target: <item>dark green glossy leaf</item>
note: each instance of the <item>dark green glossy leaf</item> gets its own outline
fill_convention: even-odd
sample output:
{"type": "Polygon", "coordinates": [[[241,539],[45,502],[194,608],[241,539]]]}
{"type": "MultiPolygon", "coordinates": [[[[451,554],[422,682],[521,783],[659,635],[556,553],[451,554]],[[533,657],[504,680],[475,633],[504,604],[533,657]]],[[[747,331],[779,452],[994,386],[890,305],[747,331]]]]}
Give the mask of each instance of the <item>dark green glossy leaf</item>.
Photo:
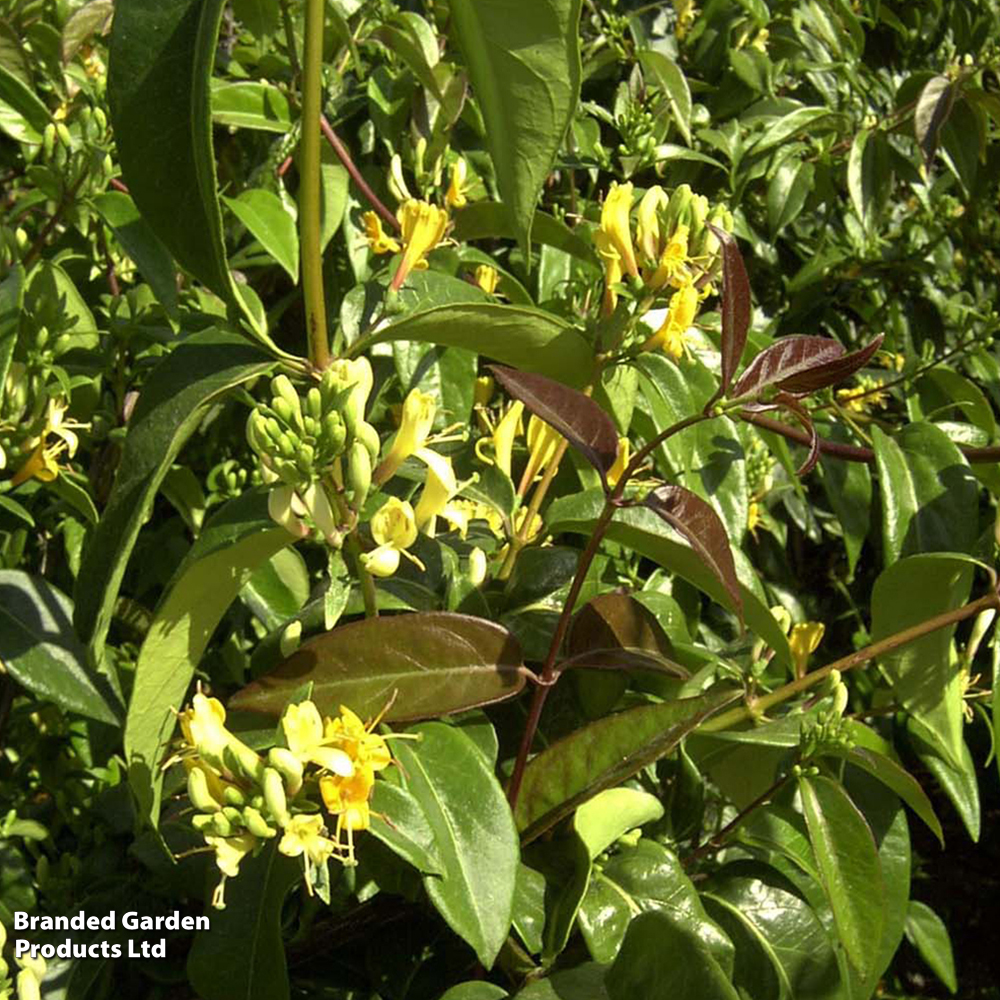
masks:
{"type": "Polygon", "coordinates": [[[17,340],[24,295],[25,273],[22,267],[18,263],[0,283],[0,405],[2,405],[6,387],[7,376],[17,340]]]}
{"type": "Polygon", "coordinates": [[[227,264],[217,186],[211,126],[210,83],[225,0],[177,0],[166,5],[157,0],[122,0],[116,3],[110,47],[108,98],[117,151],[125,181],[139,211],[179,263],[223,299],[243,305],[227,264]]]}
{"type": "Polygon", "coordinates": [[[579,95],[581,72],[579,45],[580,0],[514,0],[501,4],[462,0],[452,0],[451,17],[456,36],[465,55],[473,88],[486,125],[486,140],[496,172],[499,190],[525,254],[530,256],[531,227],[538,198],[575,111],[579,95]]]}
{"type": "Polygon", "coordinates": [[[608,994],[604,984],[605,967],[597,963],[586,963],[575,967],[559,971],[549,977],[535,981],[517,993],[513,1000],[608,1000],[608,994]]]}
{"type": "MultiPolygon", "coordinates": [[[[460,242],[499,238],[516,238],[517,234],[504,205],[499,202],[482,201],[471,204],[456,213],[452,236],[460,242]]],[[[598,263],[594,250],[590,244],[579,236],[564,223],[548,214],[537,210],[532,218],[531,237],[533,241],[554,248],[572,256],[596,268],[598,263]]]]}
{"type": "Polygon", "coordinates": [[[395,697],[385,719],[399,721],[448,714],[513,696],[525,683],[520,647],[504,627],[480,618],[443,612],[429,612],[364,620],[348,624],[306,642],[278,668],[242,689],[229,701],[232,707],[280,716],[292,692],[305,683],[313,683],[313,698],[322,712],[334,713],[342,702],[363,716],[375,716],[395,697]]]}
{"type": "Polygon", "coordinates": [[[51,120],[48,109],[28,83],[6,65],[0,61],[0,99],[20,115],[40,135],[51,120]]]}
{"type": "Polygon", "coordinates": [[[701,1000],[738,1000],[739,995],[705,944],[687,924],[665,910],[642,913],[631,922],[620,951],[605,980],[610,1000],[632,1000],[641,997],[657,1000],[675,997],[697,997],[701,1000]]]}
{"type": "Polygon", "coordinates": [[[884,564],[889,566],[904,556],[933,551],[971,552],[978,535],[978,485],[958,447],[950,442],[943,431],[927,423],[913,423],[891,439],[876,426],[871,430],[882,497],[884,564]]]}
{"type": "Polygon", "coordinates": [[[158,488],[180,450],[200,422],[207,406],[233,388],[267,371],[273,360],[239,336],[210,329],[187,339],[159,364],[146,382],[129,424],[120,471],[99,525],[89,542],[77,581],[74,623],[95,659],[99,661],[125,567],[141,527],[149,515],[158,488]]]}
{"type": "Polygon", "coordinates": [[[912,899],[909,904],[906,921],[906,937],[936,975],[952,994],[957,993],[958,987],[957,977],[951,943],[947,928],[939,916],[928,905],[912,899]]]}
{"type": "Polygon", "coordinates": [[[126,724],[125,746],[130,782],[139,801],[141,814],[157,821],[162,774],[159,765],[176,724],[175,711],[180,710],[197,665],[222,616],[255,570],[294,539],[285,529],[277,526],[268,515],[266,494],[247,493],[223,506],[211,519],[182,563],[147,633],[139,653],[126,724]]]}
{"type": "MultiPolygon", "coordinates": [[[[934,631],[881,657],[879,662],[892,683],[899,701],[928,731],[928,735],[955,766],[960,761],[963,727],[962,690],[959,674],[952,661],[952,642],[956,624],[934,631]]],[[[876,641],[915,625],[937,614],[960,607],[969,597],[975,562],[970,558],[954,552],[910,556],[892,564],[879,575],[872,590],[872,637],[876,641]]]]}
{"type": "Polygon", "coordinates": [[[353,344],[350,353],[355,354],[377,343],[399,340],[415,340],[447,346],[463,347],[521,370],[542,374],[574,386],[586,385],[593,374],[593,350],[581,335],[564,321],[549,313],[517,306],[472,303],[432,308],[406,317],[353,344]]]}
{"type": "Polygon", "coordinates": [[[502,1000],[510,995],[506,991],[497,985],[481,980],[459,984],[451,988],[441,995],[440,1000],[502,1000]]]}
{"type": "Polygon", "coordinates": [[[444,871],[443,877],[426,876],[423,883],[431,900],[451,928],[472,946],[483,966],[490,967],[509,933],[519,858],[517,834],[507,802],[491,768],[474,743],[459,728],[434,721],[414,728],[421,742],[396,740],[392,750],[402,766],[406,788],[419,802],[427,818],[444,871]]]}
{"type": "Polygon", "coordinates": [[[301,863],[279,853],[273,841],[255,858],[245,858],[240,867],[240,877],[228,881],[225,892],[226,909],[211,911],[211,928],[196,934],[187,961],[187,974],[193,987],[204,1000],[287,1000],[290,994],[281,929],[282,904],[289,890],[301,877],[301,863]]]}
{"type": "Polygon", "coordinates": [[[370,829],[372,835],[384,843],[395,853],[425,875],[444,875],[444,869],[435,845],[433,831],[416,798],[403,788],[386,781],[375,782],[371,797],[372,817],[370,829]]]}
{"type": "Polygon", "coordinates": [[[534,955],[540,954],[544,945],[543,937],[545,925],[545,900],[546,884],[544,875],[521,861],[518,868],[512,914],[512,924],[529,952],[534,955]]]}
{"type": "Polygon", "coordinates": [[[649,763],[670,752],[684,736],[714,712],[734,699],[733,692],[726,691],[668,703],[641,706],[597,720],[552,744],[531,760],[526,768],[516,810],[517,825],[525,840],[532,840],[602,790],[617,785],[649,763]]]}
{"type": "Polygon", "coordinates": [[[14,680],[43,700],[50,701],[64,709],[101,722],[119,725],[123,708],[104,677],[92,674],[88,668],[86,651],[77,638],[72,627],[72,604],[68,598],[44,579],[20,571],[4,570],[0,572],[0,664],[14,680]]]}
{"type": "Polygon", "coordinates": [[[822,776],[799,780],[803,809],[823,887],[833,913],[838,935],[852,963],[866,977],[876,964],[886,917],[886,890],[874,838],[866,821],[840,785],[822,776]]]}
{"type": "Polygon", "coordinates": [[[176,269],[170,253],[149,225],[140,215],[129,195],[116,191],[108,191],[93,197],[94,205],[113,231],[118,242],[135,263],[157,298],[170,313],[177,307],[176,269]]]}
{"type": "Polygon", "coordinates": [[[596,867],[579,914],[580,927],[591,954],[597,961],[612,961],[617,955],[630,921],[640,912],[658,911],[667,913],[694,933],[708,949],[723,970],[732,971],[734,957],[732,945],[706,913],[695,887],[675,854],[655,841],[643,838],[634,846],[623,846],[608,860],[596,867]]]}

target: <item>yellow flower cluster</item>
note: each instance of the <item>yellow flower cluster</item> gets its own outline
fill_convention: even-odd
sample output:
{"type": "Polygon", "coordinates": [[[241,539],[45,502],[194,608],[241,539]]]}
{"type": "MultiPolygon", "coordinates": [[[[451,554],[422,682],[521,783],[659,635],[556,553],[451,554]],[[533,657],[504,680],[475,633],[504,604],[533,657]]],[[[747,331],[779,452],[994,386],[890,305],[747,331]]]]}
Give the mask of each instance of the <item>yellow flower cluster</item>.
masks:
{"type": "Polygon", "coordinates": [[[226,714],[222,703],[199,692],[179,718],[184,740],[179,756],[188,774],[188,795],[196,813],[192,821],[212,850],[222,878],[213,898],[213,906],[223,909],[225,879],[237,876],[242,859],[258,852],[266,841],[280,836],[276,847],[283,855],[303,858],[307,889],[324,882],[327,863],[331,858],[347,865],[355,864],[354,833],[368,828],[372,819],[369,801],[376,773],[390,765],[391,756],[384,738],[373,731],[379,719],[365,725],[351,709],[341,705],[339,717],[324,719],[312,700],[289,705],[280,723],[286,746],[271,747],[266,756],[259,755],[225,727],[226,714]],[[328,815],[324,816],[316,799],[320,799],[328,815]]]}
{"type": "Polygon", "coordinates": [[[411,271],[424,269],[428,266],[426,256],[442,242],[450,220],[447,210],[418,199],[410,198],[404,201],[397,212],[397,220],[400,226],[401,243],[384,231],[381,219],[374,211],[364,212],[363,221],[370,248],[374,254],[398,253],[402,249],[403,255],[390,286],[395,291],[400,288],[411,271]]]}
{"type": "Polygon", "coordinates": [[[640,346],[643,351],[662,349],[678,360],[686,352],[686,334],[694,322],[701,301],[712,290],[709,280],[716,265],[719,245],[706,223],[731,225],[729,214],[721,206],[711,209],[707,199],[693,193],[687,185],[680,185],[670,197],[658,184],[647,189],[637,206],[633,240],[633,184],[613,182],[603,204],[600,225],[593,239],[605,269],[604,315],[610,315],[616,309],[619,283],[627,276],[641,280],[645,293],[654,299],[671,292],[662,325],[640,346]]]}
{"type": "Polygon", "coordinates": [[[884,388],[884,379],[863,375],[858,378],[858,383],[857,387],[837,390],[836,396],[839,404],[851,412],[864,414],[872,408],[884,408],[888,403],[889,397],[887,392],[884,388]]]}

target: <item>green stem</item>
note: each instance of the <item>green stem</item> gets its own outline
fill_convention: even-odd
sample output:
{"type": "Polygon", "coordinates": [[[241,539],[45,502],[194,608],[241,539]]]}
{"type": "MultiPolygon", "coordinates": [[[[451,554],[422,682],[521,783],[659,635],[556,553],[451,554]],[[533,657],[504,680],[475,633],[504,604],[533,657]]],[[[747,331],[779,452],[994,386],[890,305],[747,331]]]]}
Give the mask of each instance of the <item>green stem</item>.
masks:
{"type": "Polygon", "coordinates": [[[705,722],[700,728],[700,732],[717,732],[754,718],[759,718],[761,714],[818,684],[835,670],[844,673],[931,633],[977,615],[987,609],[996,609],[1000,604],[1000,597],[994,592],[955,609],[942,613],[869,645],[789,683],[767,695],[754,699],[751,705],[732,709],[705,722]]]}
{"type": "Polygon", "coordinates": [[[325,0],[306,0],[303,78],[302,83],[302,119],[300,158],[299,222],[303,288],[305,303],[310,360],[316,368],[323,369],[330,365],[330,356],[323,283],[323,269],[320,237],[321,209],[321,179],[320,168],[322,92],[322,59],[325,0]]]}
{"type": "Polygon", "coordinates": [[[378,618],[377,598],[374,579],[369,571],[365,567],[361,558],[362,553],[360,543],[356,532],[351,532],[346,539],[345,545],[354,562],[356,571],[362,590],[366,618],[378,618]]]}

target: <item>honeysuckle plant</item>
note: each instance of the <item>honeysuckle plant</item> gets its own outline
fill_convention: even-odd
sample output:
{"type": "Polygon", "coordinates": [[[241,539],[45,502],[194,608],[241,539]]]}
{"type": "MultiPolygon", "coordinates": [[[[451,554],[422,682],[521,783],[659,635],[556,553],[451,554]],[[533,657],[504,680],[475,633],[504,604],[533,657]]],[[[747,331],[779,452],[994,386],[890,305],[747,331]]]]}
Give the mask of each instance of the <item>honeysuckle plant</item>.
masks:
{"type": "MultiPolygon", "coordinates": [[[[452,0],[446,4],[304,0],[8,0],[0,3],[0,779],[0,988],[20,998],[197,995],[205,1000],[349,997],[371,1000],[623,1000],[646,996],[842,1000],[948,992],[987,997],[974,948],[989,903],[957,899],[951,859],[989,851],[998,714],[996,615],[1000,369],[996,348],[997,3],[811,0],[696,3],[452,0]],[[209,930],[169,932],[164,959],[13,958],[13,914],[208,913],[209,930]]],[[[55,947],[58,935],[31,930],[30,943],[55,947]]]]}

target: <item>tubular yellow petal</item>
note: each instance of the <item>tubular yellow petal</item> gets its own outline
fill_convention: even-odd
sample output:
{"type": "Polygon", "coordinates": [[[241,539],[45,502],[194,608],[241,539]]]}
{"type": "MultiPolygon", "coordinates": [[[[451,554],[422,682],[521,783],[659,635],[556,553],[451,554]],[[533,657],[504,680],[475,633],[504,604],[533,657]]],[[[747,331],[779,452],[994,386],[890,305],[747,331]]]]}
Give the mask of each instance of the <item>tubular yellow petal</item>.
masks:
{"type": "Polygon", "coordinates": [[[618,254],[627,273],[634,277],[639,273],[632,244],[630,215],[632,202],[633,186],[630,182],[620,185],[613,181],[611,187],[604,201],[601,218],[601,230],[606,233],[618,254]]]}
{"type": "Polygon", "coordinates": [[[649,261],[657,261],[660,254],[660,235],[659,212],[667,207],[670,199],[659,185],[655,185],[647,190],[640,202],[637,215],[636,240],[640,250],[649,261]]]}
{"type": "Polygon", "coordinates": [[[449,220],[447,211],[424,201],[410,199],[401,205],[397,215],[401,225],[404,248],[403,258],[393,279],[391,286],[392,290],[398,290],[412,270],[426,265],[423,258],[443,240],[449,220]]]}
{"type": "Polygon", "coordinates": [[[380,217],[373,211],[366,211],[362,217],[365,230],[365,234],[372,252],[378,255],[400,252],[400,245],[394,238],[385,232],[380,217]]]}
{"type": "Polygon", "coordinates": [[[390,479],[402,462],[425,444],[431,430],[436,412],[436,401],[434,397],[417,389],[412,389],[404,401],[400,427],[389,451],[373,475],[373,484],[379,485],[390,479]]]}

